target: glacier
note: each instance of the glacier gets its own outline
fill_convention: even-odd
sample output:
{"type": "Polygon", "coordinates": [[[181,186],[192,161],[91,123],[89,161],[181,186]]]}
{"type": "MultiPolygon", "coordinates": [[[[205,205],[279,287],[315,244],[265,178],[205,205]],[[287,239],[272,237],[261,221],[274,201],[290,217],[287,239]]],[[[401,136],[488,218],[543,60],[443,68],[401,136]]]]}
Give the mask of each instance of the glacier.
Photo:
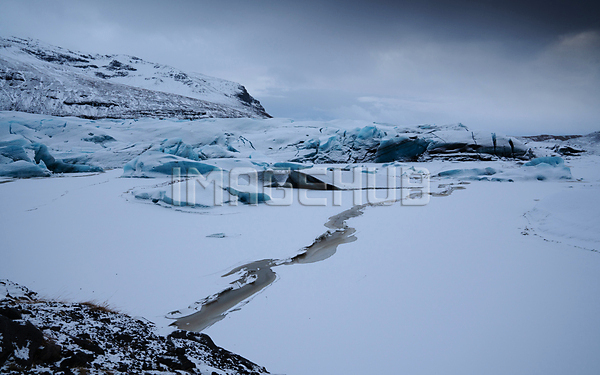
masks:
{"type": "MultiPolygon", "coordinates": [[[[11,111],[0,111],[0,164],[8,164],[19,160],[35,163],[44,162],[44,167],[54,173],[99,172],[104,169],[125,168],[125,177],[148,177],[169,175],[173,168],[180,168],[184,175],[189,168],[195,168],[200,173],[209,173],[216,165],[214,161],[232,160],[227,169],[245,164],[262,172],[269,168],[276,170],[299,170],[317,165],[371,163],[390,165],[394,163],[413,161],[478,161],[513,160],[513,167],[522,166],[522,173],[517,176],[500,175],[488,178],[490,174],[474,171],[461,171],[462,177],[497,179],[525,178],[525,174],[536,175],[541,180],[545,178],[570,178],[568,167],[555,165],[562,155],[545,144],[496,134],[496,154],[493,150],[493,139],[489,133],[471,131],[463,124],[402,127],[389,124],[376,124],[365,121],[293,121],[286,119],[255,119],[247,118],[183,120],[173,119],[88,119],[42,115],[11,111]],[[499,148],[507,147],[509,139],[513,144],[515,152],[508,156],[499,148]]],[[[442,176],[458,172],[440,171],[442,176]]],[[[593,151],[592,143],[585,147],[593,151]]]]}

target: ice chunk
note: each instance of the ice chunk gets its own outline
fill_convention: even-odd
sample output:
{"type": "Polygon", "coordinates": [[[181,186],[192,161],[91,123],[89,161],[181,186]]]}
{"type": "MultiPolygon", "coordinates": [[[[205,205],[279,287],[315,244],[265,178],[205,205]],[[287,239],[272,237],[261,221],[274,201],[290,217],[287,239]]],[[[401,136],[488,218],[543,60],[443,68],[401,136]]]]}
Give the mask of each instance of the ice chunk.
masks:
{"type": "Polygon", "coordinates": [[[12,159],[12,161],[16,161],[21,160],[31,162],[31,160],[22,146],[13,144],[8,146],[0,147],[0,155],[12,159]]]}
{"type": "Polygon", "coordinates": [[[184,143],[179,137],[174,139],[169,139],[163,142],[163,143],[159,149],[161,152],[186,158],[191,160],[200,161],[199,153],[195,151],[191,145],[184,143]]]}
{"type": "Polygon", "coordinates": [[[0,155],[0,164],[5,164],[12,163],[13,161],[13,159],[7,157],[1,154],[0,155]]]}
{"type": "Polygon", "coordinates": [[[330,152],[336,150],[341,151],[342,149],[342,144],[339,135],[334,135],[330,137],[329,137],[325,143],[320,144],[319,149],[320,152],[330,152]]]}
{"type": "Polygon", "coordinates": [[[428,153],[432,155],[439,154],[472,153],[480,153],[506,157],[519,157],[524,156],[527,152],[527,147],[518,140],[499,135],[486,133],[482,133],[467,131],[459,131],[455,130],[443,130],[432,132],[431,142],[428,147],[428,153]]]}
{"type": "Polygon", "coordinates": [[[21,136],[12,134],[9,135],[7,135],[2,138],[3,139],[0,143],[0,147],[12,146],[16,146],[27,147],[32,143],[21,136]]]}
{"type": "Polygon", "coordinates": [[[148,151],[128,162],[124,167],[123,177],[163,177],[166,175],[173,175],[173,168],[179,168],[179,174],[184,175],[197,173],[204,174],[220,169],[218,167],[200,162],[191,160],[177,156],[155,151],[148,151]]]}
{"type": "Polygon", "coordinates": [[[200,154],[204,159],[223,158],[234,158],[237,156],[233,153],[238,151],[237,150],[231,151],[233,149],[227,145],[227,149],[219,145],[206,145],[199,148],[200,154]]]}
{"type": "Polygon", "coordinates": [[[456,169],[439,172],[437,176],[444,177],[455,177],[478,176],[490,176],[495,174],[498,172],[494,168],[488,167],[483,169],[482,168],[464,169],[456,169]]]}
{"type": "Polygon", "coordinates": [[[572,179],[570,168],[566,166],[561,158],[557,157],[545,157],[532,160],[522,166],[514,165],[510,166],[506,165],[500,169],[490,168],[456,169],[439,172],[436,176],[442,177],[472,180],[505,181],[528,180],[538,180],[542,181],[547,180],[568,179],[572,179]]]}
{"type": "Polygon", "coordinates": [[[318,149],[320,145],[320,140],[317,138],[311,138],[304,142],[298,147],[301,149],[318,149]]]}
{"type": "Polygon", "coordinates": [[[412,137],[399,136],[392,138],[383,140],[380,144],[377,150],[375,162],[380,163],[386,163],[401,160],[415,160],[426,151],[429,144],[427,140],[417,137],[412,137]]]}
{"type": "Polygon", "coordinates": [[[542,181],[546,180],[563,179],[572,179],[570,168],[564,165],[552,165],[544,163],[541,163],[533,166],[524,166],[523,170],[527,170],[528,175],[538,180],[542,181]]]}
{"type": "Polygon", "coordinates": [[[525,170],[536,179],[542,181],[552,179],[572,179],[570,168],[564,165],[564,160],[560,157],[541,157],[532,160],[524,164],[523,169],[525,170]]]}
{"type": "Polygon", "coordinates": [[[264,193],[258,192],[243,192],[230,187],[225,188],[229,193],[229,194],[237,197],[239,201],[245,204],[254,204],[263,203],[271,200],[270,196],[264,193]]]}
{"type": "Polygon", "coordinates": [[[155,203],[161,202],[166,204],[170,206],[180,206],[195,207],[208,208],[209,206],[200,203],[194,202],[181,201],[175,202],[166,190],[157,189],[153,191],[134,191],[132,192],[135,198],[143,200],[149,200],[155,203]]]}
{"type": "Polygon", "coordinates": [[[273,168],[276,169],[282,169],[297,170],[310,168],[313,166],[311,165],[307,165],[298,163],[290,162],[279,162],[273,164],[273,168]]]}
{"type": "Polygon", "coordinates": [[[39,144],[33,144],[35,152],[35,162],[38,163],[42,160],[49,170],[56,173],[70,173],[93,172],[101,172],[104,170],[102,168],[95,166],[72,164],[65,163],[61,160],[56,160],[50,153],[46,145],[37,143],[39,144]]]}
{"type": "Polygon", "coordinates": [[[298,189],[321,190],[340,190],[340,188],[332,184],[326,182],[321,179],[307,173],[301,172],[296,170],[290,172],[286,181],[287,184],[292,187],[298,189]]]}
{"type": "Polygon", "coordinates": [[[20,160],[8,164],[4,164],[0,165],[0,176],[18,178],[46,177],[50,177],[51,173],[48,169],[45,168],[44,164],[37,165],[31,162],[20,160]]]}
{"type": "Polygon", "coordinates": [[[22,160],[30,162],[32,161],[26,150],[31,150],[31,142],[25,139],[21,136],[11,134],[3,137],[3,141],[0,141],[0,156],[10,159],[10,161],[15,161],[22,160]]]}
{"type": "Polygon", "coordinates": [[[93,133],[89,133],[89,137],[86,137],[82,138],[83,141],[90,142],[98,144],[103,144],[107,142],[112,142],[117,140],[111,136],[105,134],[101,135],[94,135],[93,133]]]}
{"type": "Polygon", "coordinates": [[[356,135],[356,138],[362,140],[369,140],[375,138],[380,138],[386,135],[385,134],[385,133],[375,126],[364,126],[366,127],[356,129],[358,130],[358,131],[356,135]]]}
{"type": "Polygon", "coordinates": [[[252,165],[257,167],[263,170],[269,169],[270,165],[268,162],[255,161],[251,161],[251,163],[252,165]]]}
{"type": "Polygon", "coordinates": [[[535,166],[543,163],[546,164],[553,166],[557,166],[563,164],[564,164],[564,160],[560,157],[559,157],[553,156],[555,157],[542,157],[533,159],[530,161],[524,164],[524,166],[535,166]]]}
{"type": "Polygon", "coordinates": [[[502,137],[498,137],[492,145],[488,145],[484,144],[479,146],[476,150],[481,153],[489,154],[504,157],[516,157],[523,156],[527,153],[527,149],[522,143],[515,139],[502,137]]]}

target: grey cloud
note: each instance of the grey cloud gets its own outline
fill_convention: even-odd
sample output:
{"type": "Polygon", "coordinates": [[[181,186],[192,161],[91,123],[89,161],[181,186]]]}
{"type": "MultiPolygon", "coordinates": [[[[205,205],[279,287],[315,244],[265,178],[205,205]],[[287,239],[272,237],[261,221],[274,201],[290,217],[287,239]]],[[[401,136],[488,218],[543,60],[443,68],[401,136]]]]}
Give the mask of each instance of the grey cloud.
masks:
{"type": "Polygon", "coordinates": [[[537,1],[444,1],[440,0],[353,2],[331,1],[107,1],[101,2],[64,0],[59,2],[5,0],[0,18],[1,33],[38,38],[50,43],[88,52],[123,53],[243,83],[275,116],[302,118],[360,117],[372,121],[420,122],[472,122],[471,126],[500,126],[530,132],[547,130],[587,132],[599,128],[600,76],[599,13],[597,2],[537,1]]]}

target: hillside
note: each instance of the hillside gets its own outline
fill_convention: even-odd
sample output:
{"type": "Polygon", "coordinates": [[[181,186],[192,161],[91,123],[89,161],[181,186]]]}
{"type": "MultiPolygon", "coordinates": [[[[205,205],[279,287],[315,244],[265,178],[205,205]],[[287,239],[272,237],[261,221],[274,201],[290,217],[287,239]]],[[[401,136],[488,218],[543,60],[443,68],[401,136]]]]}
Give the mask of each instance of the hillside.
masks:
{"type": "Polygon", "coordinates": [[[0,109],[60,116],[74,116],[93,119],[104,118],[137,118],[144,117],[190,119],[211,118],[270,118],[260,103],[248,93],[245,87],[237,83],[193,73],[188,73],[168,66],[145,61],[134,56],[87,54],[45,44],[37,40],[14,38],[0,38],[0,109]]]}

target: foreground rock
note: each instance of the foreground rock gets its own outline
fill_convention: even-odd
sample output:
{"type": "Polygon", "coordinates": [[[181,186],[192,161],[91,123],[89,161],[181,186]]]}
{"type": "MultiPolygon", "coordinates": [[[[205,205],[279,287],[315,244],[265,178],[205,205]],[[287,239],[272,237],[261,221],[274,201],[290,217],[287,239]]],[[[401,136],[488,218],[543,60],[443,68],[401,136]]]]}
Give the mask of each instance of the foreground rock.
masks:
{"type": "Polygon", "coordinates": [[[261,374],[268,373],[266,369],[257,365],[242,357],[219,347],[205,334],[182,331],[175,331],[166,337],[155,334],[153,324],[147,321],[130,317],[91,303],[67,303],[39,300],[35,293],[7,280],[0,280],[0,374],[72,374],[137,373],[168,374],[185,372],[195,374],[261,374]]]}

